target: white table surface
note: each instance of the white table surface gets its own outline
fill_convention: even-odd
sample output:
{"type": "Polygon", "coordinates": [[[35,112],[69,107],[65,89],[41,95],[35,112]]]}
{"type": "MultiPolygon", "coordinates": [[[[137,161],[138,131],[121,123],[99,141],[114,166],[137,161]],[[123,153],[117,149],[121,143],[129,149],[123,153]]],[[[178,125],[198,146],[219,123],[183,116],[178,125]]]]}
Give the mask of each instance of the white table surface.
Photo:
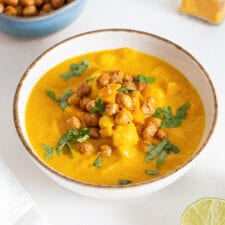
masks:
{"type": "Polygon", "coordinates": [[[78,19],[65,29],[53,35],[40,39],[27,40],[13,38],[0,32],[0,154],[22,185],[47,215],[53,225],[127,225],[178,225],[183,211],[190,203],[202,197],[209,196],[225,198],[225,149],[224,145],[225,123],[225,23],[215,26],[178,13],[179,0],[89,0],[86,9],[78,19]],[[209,73],[217,91],[219,103],[219,118],[213,137],[195,166],[184,176],[172,185],[153,195],[131,200],[115,201],[103,201],[91,199],[75,194],[61,187],[51,180],[36,167],[24,149],[16,133],[14,126],[12,112],[13,99],[17,83],[25,70],[38,55],[54,44],[75,34],[91,30],[101,29],[103,28],[128,28],[146,31],[162,36],[177,43],[193,54],[201,63],[209,73]]]}

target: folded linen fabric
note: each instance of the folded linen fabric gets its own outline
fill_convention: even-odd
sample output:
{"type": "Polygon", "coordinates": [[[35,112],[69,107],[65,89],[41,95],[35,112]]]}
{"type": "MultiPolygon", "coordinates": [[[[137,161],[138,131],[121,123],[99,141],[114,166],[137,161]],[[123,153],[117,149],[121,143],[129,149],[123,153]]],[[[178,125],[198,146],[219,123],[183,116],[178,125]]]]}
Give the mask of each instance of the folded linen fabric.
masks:
{"type": "Polygon", "coordinates": [[[3,225],[49,225],[49,222],[45,216],[19,183],[1,158],[0,159],[0,224],[3,225]]]}

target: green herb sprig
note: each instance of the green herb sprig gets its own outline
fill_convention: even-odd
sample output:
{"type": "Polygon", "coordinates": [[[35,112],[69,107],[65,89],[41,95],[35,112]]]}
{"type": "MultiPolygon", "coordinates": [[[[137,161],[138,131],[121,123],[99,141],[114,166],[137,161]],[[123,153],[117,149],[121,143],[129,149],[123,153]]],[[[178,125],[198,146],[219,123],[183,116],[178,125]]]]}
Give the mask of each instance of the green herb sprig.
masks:
{"type": "Polygon", "coordinates": [[[135,90],[131,88],[127,87],[129,88],[120,87],[122,88],[117,89],[118,92],[127,93],[132,93],[130,94],[135,93],[135,90]]]}
{"type": "Polygon", "coordinates": [[[62,136],[58,142],[57,147],[55,148],[52,147],[47,145],[48,144],[44,144],[41,146],[45,151],[45,158],[49,159],[49,157],[50,159],[55,151],[56,154],[60,154],[63,150],[66,147],[69,151],[71,155],[72,158],[74,158],[74,153],[71,144],[74,143],[82,143],[87,140],[89,139],[89,129],[87,128],[83,128],[79,131],[71,129],[66,133],[62,136]]]}
{"type": "Polygon", "coordinates": [[[137,74],[136,81],[135,79],[136,83],[143,83],[150,84],[155,82],[155,78],[153,77],[147,77],[141,74],[139,74],[138,76],[137,74]]]}
{"type": "Polygon", "coordinates": [[[46,89],[46,91],[45,89],[47,95],[54,101],[58,104],[61,109],[65,109],[68,105],[67,100],[71,95],[73,92],[72,88],[68,88],[61,97],[57,98],[55,92],[51,90],[46,89]]]}
{"type": "Polygon", "coordinates": [[[100,157],[97,157],[93,164],[93,166],[97,168],[101,168],[103,165],[103,161],[102,157],[98,156],[100,157]]]}
{"type": "Polygon", "coordinates": [[[95,100],[96,106],[91,109],[90,112],[91,114],[96,113],[103,114],[103,113],[105,110],[105,105],[103,101],[98,97],[97,96],[95,100]]]}
{"type": "Polygon", "coordinates": [[[156,158],[157,157],[156,163],[156,167],[159,168],[163,165],[166,159],[170,152],[172,152],[176,154],[179,153],[179,148],[171,143],[168,139],[162,139],[164,140],[157,145],[156,146],[148,145],[149,152],[147,153],[146,158],[145,157],[146,162],[150,162],[156,158]]]}
{"type": "Polygon", "coordinates": [[[145,173],[148,175],[155,175],[153,176],[159,175],[159,171],[155,170],[145,170],[145,173]]]}
{"type": "Polygon", "coordinates": [[[157,108],[153,116],[159,118],[163,120],[163,122],[161,126],[161,128],[172,128],[181,126],[183,120],[186,118],[188,109],[190,108],[190,103],[185,103],[185,104],[178,108],[176,112],[176,113],[175,117],[172,112],[172,108],[169,106],[165,108],[157,108]]]}
{"type": "Polygon", "coordinates": [[[118,181],[118,184],[121,185],[127,185],[132,183],[132,181],[128,180],[124,180],[122,179],[118,181]]]}
{"type": "Polygon", "coordinates": [[[81,63],[79,64],[72,63],[70,66],[70,71],[67,72],[59,76],[62,78],[67,81],[68,80],[73,77],[77,77],[84,73],[88,68],[89,66],[90,68],[90,64],[88,60],[84,59],[83,59],[81,63]]]}

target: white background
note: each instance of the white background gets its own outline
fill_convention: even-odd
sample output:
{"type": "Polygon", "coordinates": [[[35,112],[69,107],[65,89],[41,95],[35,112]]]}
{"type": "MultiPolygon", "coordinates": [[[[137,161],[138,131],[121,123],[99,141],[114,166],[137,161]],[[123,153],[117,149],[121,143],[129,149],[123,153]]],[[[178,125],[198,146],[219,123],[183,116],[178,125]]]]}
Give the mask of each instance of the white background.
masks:
{"type": "Polygon", "coordinates": [[[53,35],[40,39],[17,39],[0,33],[0,154],[20,182],[49,218],[53,225],[129,225],[178,225],[183,211],[189,204],[200,198],[208,196],[225,198],[225,149],[224,145],[225,117],[225,22],[220,25],[211,25],[200,20],[179,14],[178,10],[179,0],[89,0],[84,12],[78,19],[65,29],[53,35]],[[102,28],[128,28],[146,31],[162,36],[182,46],[196,57],[209,73],[217,91],[219,103],[219,117],[216,129],[212,138],[202,155],[190,172],[175,183],[156,194],[137,199],[120,201],[103,201],[91,199],[77,195],[57,185],[39,170],[30,159],[19,140],[14,127],[12,111],[13,99],[17,83],[25,70],[38,55],[54,44],[75,34],[91,30],[101,29],[102,28]]]}

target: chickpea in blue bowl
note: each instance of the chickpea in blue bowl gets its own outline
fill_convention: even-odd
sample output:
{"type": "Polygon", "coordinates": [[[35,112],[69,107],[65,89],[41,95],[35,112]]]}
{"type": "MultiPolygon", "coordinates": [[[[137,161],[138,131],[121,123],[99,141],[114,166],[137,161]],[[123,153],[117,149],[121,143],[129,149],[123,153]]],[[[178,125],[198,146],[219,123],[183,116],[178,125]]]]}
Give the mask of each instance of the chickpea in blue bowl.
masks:
{"type": "Polygon", "coordinates": [[[55,32],[63,28],[69,24],[77,18],[80,14],[85,6],[86,0],[0,0],[0,30],[11,35],[19,37],[26,37],[30,38],[35,37],[45,36],[55,32]]]}

